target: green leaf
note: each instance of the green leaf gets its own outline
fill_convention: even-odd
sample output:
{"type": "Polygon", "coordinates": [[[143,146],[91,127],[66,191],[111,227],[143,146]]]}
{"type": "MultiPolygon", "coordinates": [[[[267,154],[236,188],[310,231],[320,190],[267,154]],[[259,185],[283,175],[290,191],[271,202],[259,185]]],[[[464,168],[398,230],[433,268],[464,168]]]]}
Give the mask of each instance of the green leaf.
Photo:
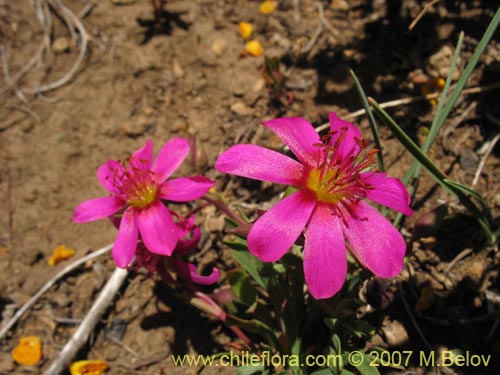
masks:
{"type": "Polygon", "coordinates": [[[227,278],[234,292],[239,300],[245,304],[249,306],[253,304],[256,300],[258,293],[257,289],[253,286],[249,277],[247,273],[240,270],[233,270],[227,273],[227,278]]]}
{"type": "Polygon", "coordinates": [[[367,98],[365,93],[354,71],[350,70],[350,73],[354,81],[364,108],[369,119],[370,125],[375,146],[379,151],[377,154],[379,170],[384,173],[384,167],[382,149],[377,123],[376,122],[367,98]]]}
{"type": "Polygon", "coordinates": [[[244,248],[240,249],[233,249],[232,254],[233,258],[243,267],[262,288],[267,289],[268,281],[262,277],[261,278],[260,272],[263,267],[263,263],[258,260],[258,258],[249,253],[247,247],[246,249],[246,241],[240,239],[238,240],[245,243],[244,248]]]}
{"type": "Polygon", "coordinates": [[[371,356],[365,353],[363,353],[364,359],[362,363],[360,365],[356,367],[357,371],[362,375],[380,375],[380,372],[379,372],[377,367],[373,366],[369,366],[372,360],[371,356]]]}
{"type": "Polygon", "coordinates": [[[331,375],[335,374],[328,368],[324,368],[315,371],[310,374],[312,375],[331,375]]]}
{"type": "Polygon", "coordinates": [[[376,101],[371,98],[369,100],[373,106],[376,113],[391,130],[396,137],[422,166],[429,172],[434,179],[450,193],[458,198],[459,200],[479,222],[488,241],[491,244],[495,243],[497,239],[491,229],[488,215],[479,211],[478,209],[465,193],[454,184],[446,183],[447,177],[425,154],[409,137],[390,116],[380,106],[376,101]]]}
{"type": "Polygon", "coordinates": [[[226,324],[230,325],[235,325],[249,332],[257,334],[266,339],[267,343],[271,346],[278,350],[279,352],[283,351],[282,345],[278,339],[275,331],[267,325],[260,321],[255,319],[248,320],[240,318],[230,314],[226,315],[226,324]]]}
{"type": "Polygon", "coordinates": [[[445,183],[450,185],[455,188],[460,190],[466,194],[468,194],[472,196],[478,200],[485,211],[489,211],[487,204],[483,197],[477,192],[471,188],[468,187],[457,182],[448,179],[444,179],[445,183]]]}
{"type": "Polygon", "coordinates": [[[235,367],[234,368],[237,374],[240,375],[252,375],[265,370],[265,367],[261,364],[254,366],[250,365],[235,367]]]}

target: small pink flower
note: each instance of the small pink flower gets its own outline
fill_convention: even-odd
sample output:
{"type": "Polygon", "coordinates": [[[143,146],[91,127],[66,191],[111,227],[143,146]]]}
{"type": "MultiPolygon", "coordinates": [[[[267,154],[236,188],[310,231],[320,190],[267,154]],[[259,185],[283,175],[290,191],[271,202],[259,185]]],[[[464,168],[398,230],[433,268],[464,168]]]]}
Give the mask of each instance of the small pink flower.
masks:
{"type": "Polygon", "coordinates": [[[366,146],[359,129],[332,113],[330,117],[331,132],[321,140],[312,125],[302,118],[281,118],[262,123],[279,136],[295,155],[298,161],[276,152],[254,145],[237,145],[230,148],[217,159],[216,168],[220,172],[293,186],[298,190],[279,202],[256,221],[248,235],[248,245],[250,252],[264,261],[277,261],[290,249],[305,228],[304,263],[305,280],[313,297],[318,299],[331,297],[342,288],[347,272],[346,239],[350,245],[349,249],[360,262],[377,276],[387,278],[396,276],[402,270],[406,246],[401,234],[378,211],[362,199],[366,198],[408,215],[412,214],[409,195],[404,185],[397,179],[387,177],[385,173],[373,171],[375,151],[368,152],[359,160],[360,153],[366,146]]]}
{"type": "Polygon", "coordinates": [[[157,273],[166,283],[173,283],[175,282],[170,273],[171,271],[184,279],[197,284],[208,285],[216,283],[219,278],[219,270],[214,267],[210,275],[204,276],[198,273],[194,264],[188,263],[181,259],[181,256],[191,253],[197,246],[201,237],[200,229],[194,224],[194,216],[190,215],[187,219],[170,210],[169,210],[170,214],[176,219],[175,223],[178,229],[178,242],[172,255],[168,257],[150,252],[146,248],[142,243],[138,244],[135,261],[132,266],[133,269],[138,269],[144,267],[149,273],[153,274],[157,273]]]}
{"type": "Polygon", "coordinates": [[[98,168],[97,175],[99,181],[112,195],[85,201],[74,210],[74,222],[83,223],[111,216],[125,208],[120,222],[118,235],[115,241],[112,254],[116,264],[123,268],[127,266],[133,258],[137,245],[139,233],[146,248],[153,253],[164,255],[171,255],[178,241],[178,229],[162,200],[181,202],[197,199],[203,196],[215,183],[207,178],[199,176],[167,180],[188,155],[190,149],[189,140],[177,137],[166,142],[153,164],[153,142],[149,140],[146,145],[134,153],[128,160],[128,166],[114,160],[110,160],[98,168]]]}

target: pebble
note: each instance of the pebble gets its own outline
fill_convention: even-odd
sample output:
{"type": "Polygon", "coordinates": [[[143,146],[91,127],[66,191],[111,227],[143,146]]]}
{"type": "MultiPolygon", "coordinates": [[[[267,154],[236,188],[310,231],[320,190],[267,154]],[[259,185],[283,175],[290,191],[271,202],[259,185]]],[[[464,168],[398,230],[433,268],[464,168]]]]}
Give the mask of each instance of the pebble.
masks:
{"type": "Polygon", "coordinates": [[[398,347],[408,342],[409,338],[408,334],[402,323],[396,320],[391,321],[389,320],[385,320],[382,327],[382,332],[383,332],[388,344],[391,346],[396,346],[398,347]]]}
{"type": "Polygon", "coordinates": [[[231,107],[231,111],[232,111],[237,114],[243,116],[248,116],[253,114],[253,109],[245,104],[241,102],[235,102],[231,107]]]}
{"type": "Polygon", "coordinates": [[[136,118],[128,121],[123,124],[122,129],[125,134],[130,137],[137,137],[145,133],[149,129],[155,125],[154,120],[149,117],[151,116],[140,115],[136,118]]]}
{"type": "Polygon", "coordinates": [[[220,57],[224,52],[226,48],[226,43],[224,39],[217,39],[212,43],[211,48],[211,49],[213,53],[216,57],[220,57]]]}
{"type": "MultiPolygon", "coordinates": [[[[443,45],[437,52],[430,56],[426,64],[426,70],[429,75],[433,77],[440,78],[447,78],[453,58],[454,50],[453,48],[447,45],[443,45]]],[[[454,71],[452,79],[457,81],[461,74],[460,70],[461,62],[460,56],[457,60],[457,65],[454,71]]]]}
{"type": "Polygon", "coordinates": [[[184,77],[185,73],[184,71],[177,60],[175,59],[174,58],[172,65],[172,71],[175,78],[178,79],[184,77]]]}
{"type": "Polygon", "coordinates": [[[63,54],[61,53],[69,52],[71,47],[71,43],[69,39],[65,37],[59,37],[54,40],[54,41],[52,45],[52,51],[56,54],[63,54]]]}

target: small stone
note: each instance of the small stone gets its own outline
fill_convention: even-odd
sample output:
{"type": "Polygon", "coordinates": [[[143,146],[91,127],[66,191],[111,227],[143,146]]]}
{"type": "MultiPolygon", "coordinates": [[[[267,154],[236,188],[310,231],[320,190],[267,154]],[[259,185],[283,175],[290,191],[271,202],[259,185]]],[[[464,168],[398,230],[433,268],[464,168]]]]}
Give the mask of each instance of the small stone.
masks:
{"type": "Polygon", "coordinates": [[[225,223],[225,219],[222,215],[218,217],[213,217],[207,220],[207,230],[210,232],[221,232],[224,228],[225,223]]]}
{"type": "Polygon", "coordinates": [[[185,119],[177,119],[173,124],[173,130],[177,132],[185,132],[188,130],[189,126],[189,125],[185,119]]]}
{"type": "Polygon", "coordinates": [[[216,57],[220,57],[224,52],[226,48],[226,44],[225,40],[221,39],[217,39],[212,43],[211,48],[211,49],[213,53],[216,57]]]}
{"type": "Polygon", "coordinates": [[[474,172],[477,168],[480,160],[476,153],[471,149],[467,148],[464,148],[460,156],[460,164],[461,166],[465,171],[474,172]]]}
{"type": "Polygon", "coordinates": [[[398,347],[408,342],[409,338],[408,334],[402,323],[396,320],[391,321],[386,319],[382,326],[382,331],[387,341],[390,346],[398,347]]]}
{"type": "Polygon", "coordinates": [[[253,109],[245,104],[241,102],[236,102],[231,106],[231,110],[235,113],[242,116],[248,116],[253,114],[253,109]]]}
{"type": "Polygon", "coordinates": [[[496,207],[500,207],[500,194],[496,194],[494,197],[494,202],[496,207]]]}
{"type": "Polygon", "coordinates": [[[177,60],[175,58],[173,61],[172,68],[173,74],[176,79],[178,79],[184,77],[185,73],[184,71],[177,60]]]}
{"type": "Polygon", "coordinates": [[[332,0],[331,3],[332,10],[333,9],[341,11],[347,11],[350,9],[350,5],[349,4],[346,0],[332,0]]]}
{"type": "Polygon", "coordinates": [[[266,83],[264,79],[262,78],[258,78],[260,79],[257,79],[252,88],[252,91],[255,92],[259,92],[264,88],[266,83]]]}
{"type": "Polygon", "coordinates": [[[59,37],[54,40],[54,41],[52,45],[52,51],[56,54],[61,54],[67,52],[69,52],[71,48],[71,43],[69,39],[65,37],[59,37]]]}
{"type": "MultiPolygon", "coordinates": [[[[447,45],[443,45],[437,52],[430,56],[426,64],[426,70],[429,75],[436,78],[447,78],[453,58],[454,53],[454,49],[447,45]]],[[[460,56],[457,60],[457,65],[453,73],[452,79],[457,81],[461,74],[461,61],[460,56]]]]}
{"type": "Polygon", "coordinates": [[[135,119],[130,121],[125,122],[122,127],[123,131],[127,136],[132,137],[137,137],[145,133],[149,129],[154,126],[154,122],[149,116],[141,115],[135,119]]]}
{"type": "Polygon", "coordinates": [[[154,111],[154,109],[152,107],[148,106],[144,108],[143,109],[142,111],[144,115],[149,117],[153,115],[154,111]]]}

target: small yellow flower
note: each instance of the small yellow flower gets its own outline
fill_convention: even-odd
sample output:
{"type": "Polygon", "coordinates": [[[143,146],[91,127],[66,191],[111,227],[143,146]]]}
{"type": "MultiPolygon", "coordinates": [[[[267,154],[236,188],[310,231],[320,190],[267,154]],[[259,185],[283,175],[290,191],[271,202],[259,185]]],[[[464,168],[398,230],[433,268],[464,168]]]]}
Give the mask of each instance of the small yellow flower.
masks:
{"type": "Polygon", "coordinates": [[[63,245],[58,245],[53,251],[53,255],[49,258],[48,263],[50,266],[54,266],[58,264],[58,263],[71,257],[75,254],[75,250],[68,248],[67,247],[63,245]]]}
{"type": "Polygon", "coordinates": [[[12,350],[11,355],[14,360],[18,363],[22,365],[35,365],[41,360],[42,356],[42,346],[40,338],[36,336],[26,336],[20,338],[18,345],[12,350]]]}
{"type": "Polygon", "coordinates": [[[251,40],[246,43],[245,48],[245,52],[250,55],[256,57],[262,56],[264,52],[262,47],[259,41],[255,40],[251,40]]]}
{"type": "Polygon", "coordinates": [[[275,11],[277,7],[277,3],[274,1],[265,1],[261,3],[259,7],[259,11],[264,14],[269,14],[275,11]]]}
{"type": "Polygon", "coordinates": [[[251,35],[253,30],[252,24],[251,24],[247,22],[240,22],[239,25],[239,31],[241,35],[244,39],[248,39],[251,35]]]}
{"type": "MultiPolygon", "coordinates": [[[[445,85],[445,81],[443,78],[439,78],[431,77],[428,81],[421,86],[421,91],[423,95],[425,95],[442,92],[445,85]]],[[[433,106],[437,105],[437,100],[433,98],[429,99],[428,98],[429,103],[433,106]]]]}
{"type": "Polygon", "coordinates": [[[108,366],[106,362],[101,360],[82,360],[73,363],[70,368],[70,375],[99,375],[108,369],[108,366]]]}

